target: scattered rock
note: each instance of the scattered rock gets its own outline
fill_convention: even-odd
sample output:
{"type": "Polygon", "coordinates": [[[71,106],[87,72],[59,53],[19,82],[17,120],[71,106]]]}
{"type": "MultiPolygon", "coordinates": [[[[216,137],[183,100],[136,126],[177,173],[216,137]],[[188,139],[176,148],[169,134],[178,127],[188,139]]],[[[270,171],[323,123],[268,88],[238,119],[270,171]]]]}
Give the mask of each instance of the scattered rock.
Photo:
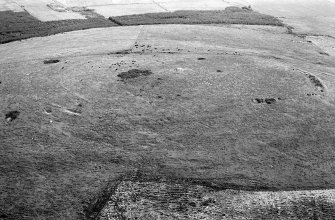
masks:
{"type": "MultiPolygon", "coordinates": [[[[274,104],[277,100],[274,98],[256,98],[252,100],[254,101],[252,102],[259,104],[263,103],[270,104],[274,104]]],[[[282,98],[277,98],[278,100],[282,100],[282,98]]]]}
{"type": "Polygon", "coordinates": [[[11,112],[7,112],[5,116],[5,119],[8,121],[12,121],[16,119],[17,119],[17,118],[20,114],[20,112],[18,111],[9,111],[11,112]]]}
{"type": "Polygon", "coordinates": [[[221,70],[217,70],[217,72],[224,72],[221,70]]]}
{"type": "Polygon", "coordinates": [[[258,103],[263,103],[264,101],[264,100],[259,98],[255,98],[253,101],[253,102],[258,103]]]}
{"type": "Polygon", "coordinates": [[[266,98],[265,101],[265,103],[270,104],[272,104],[276,102],[276,99],[272,98],[266,98]]]}
{"type": "Polygon", "coordinates": [[[316,88],[322,92],[324,91],[324,87],[320,80],[315,76],[310,74],[309,73],[308,77],[314,85],[316,88]]]}
{"type": "Polygon", "coordinates": [[[152,74],[154,74],[150,71],[152,70],[145,70],[133,69],[126,72],[123,72],[117,75],[119,77],[123,80],[127,79],[131,79],[136,78],[142,76],[148,76],[152,74]]]}
{"type": "Polygon", "coordinates": [[[52,111],[51,107],[46,107],[45,110],[46,113],[49,114],[52,112],[52,111]]]}
{"type": "Polygon", "coordinates": [[[127,49],[129,50],[124,50],[113,52],[108,53],[108,55],[119,54],[130,54],[131,52],[131,50],[127,49]]]}
{"type": "Polygon", "coordinates": [[[44,64],[52,64],[60,62],[60,60],[58,59],[51,59],[49,60],[44,60],[44,64]]]}

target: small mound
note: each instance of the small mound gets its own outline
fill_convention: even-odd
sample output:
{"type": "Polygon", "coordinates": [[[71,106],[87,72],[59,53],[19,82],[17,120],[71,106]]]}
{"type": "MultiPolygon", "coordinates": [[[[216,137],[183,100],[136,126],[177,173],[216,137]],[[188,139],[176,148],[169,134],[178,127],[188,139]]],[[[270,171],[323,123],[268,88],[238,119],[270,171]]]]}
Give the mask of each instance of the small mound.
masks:
{"type": "Polygon", "coordinates": [[[148,76],[154,73],[151,72],[151,70],[142,70],[136,69],[132,69],[126,72],[123,72],[117,75],[119,77],[123,80],[137,78],[141,76],[148,76]]]}

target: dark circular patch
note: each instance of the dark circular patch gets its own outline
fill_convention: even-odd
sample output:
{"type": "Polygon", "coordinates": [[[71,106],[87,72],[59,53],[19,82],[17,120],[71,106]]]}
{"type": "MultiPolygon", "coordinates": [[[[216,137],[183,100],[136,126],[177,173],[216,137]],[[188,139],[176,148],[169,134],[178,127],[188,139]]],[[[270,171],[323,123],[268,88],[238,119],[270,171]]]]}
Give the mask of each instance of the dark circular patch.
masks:
{"type": "Polygon", "coordinates": [[[11,121],[16,120],[14,119],[18,119],[17,118],[20,114],[20,112],[18,111],[9,111],[11,112],[7,112],[5,116],[5,119],[11,121]]]}
{"type": "Polygon", "coordinates": [[[125,79],[129,79],[136,78],[142,76],[148,76],[154,73],[151,72],[151,70],[142,70],[136,69],[132,69],[126,72],[123,72],[117,75],[119,77],[124,80],[125,79]]]}
{"type": "Polygon", "coordinates": [[[45,110],[45,112],[50,114],[52,111],[51,107],[46,107],[45,110]]]}
{"type": "Polygon", "coordinates": [[[0,218],[3,219],[7,218],[10,217],[5,214],[0,214],[0,218]]]}

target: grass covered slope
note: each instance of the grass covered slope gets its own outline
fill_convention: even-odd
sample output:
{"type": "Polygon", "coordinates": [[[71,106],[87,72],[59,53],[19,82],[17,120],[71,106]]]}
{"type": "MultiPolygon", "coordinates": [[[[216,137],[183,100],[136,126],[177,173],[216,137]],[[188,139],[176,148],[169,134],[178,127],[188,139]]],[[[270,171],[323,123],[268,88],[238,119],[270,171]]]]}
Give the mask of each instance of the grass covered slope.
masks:
{"type": "Polygon", "coordinates": [[[25,39],[33,37],[41,37],[70,31],[87,29],[91,28],[106,27],[116,26],[116,24],[112,22],[107,20],[101,16],[96,15],[94,16],[87,16],[87,19],[71,20],[54,21],[42,22],[38,20],[26,12],[19,12],[5,11],[0,13],[0,44],[11,42],[13,41],[25,39]]]}
{"type": "MultiPolygon", "coordinates": [[[[120,177],[129,173],[148,181],[161,178],[179,180],[221,190],[229,188],[255,190],[316,189],[333,188],[335,183],[334,164],[334,101],[334,59],[320,53],[318,48],[300,38],[285,33],[286,29],[281,27],[180,25],[143,26],[142,31],[128,51],[110,52],[95,50],[90,54],[85,53],[89,50],[74,40],[71,46],[78,49],[71,54],[52,60],[48,57],[50,49],[59,55],[64,49],[55,50],[53,40],[41,45],[41,39],[33,39],[12,44],[12,56],[0,65],[0,110],[2,117],[0,125],[0,191],[0,215],[6,219],[76,219],[95,215],[108,199],[120,177]],[[306,70],[310,73],[298,71],[295,67],[306,70]],[[39,58],[30,58],[38,52],[39,58]]],[[[70,39],[84,39],[88,44],[109,39],[109,45],[115,45],[115,40],[110,32],[87,30],[80,34],[73,32],[46,38],[61,42],[70,39]]],[[[137,27],[119,27],[132,31],[137,27]]],[[[125,36],[115,32],[114,36],[125,36]]],[[[8,48],[9,44],[0,47],[8,48]]]]}
{"type": "Polygon", "coordinates": [[[115,17],[110,17],[109,19],[117,24],[126,26],[129,25],[140,25],[163,24],[236,24],[259,25],[268,25],[279,26],[283,25],[279,20],[271,16],[262,14],[255,12],[248,8],[228,7],[224,10],[216,11],[181,11],[171,12],[157,13],[153,13],[134,15],[119,16],[115,17]]]}

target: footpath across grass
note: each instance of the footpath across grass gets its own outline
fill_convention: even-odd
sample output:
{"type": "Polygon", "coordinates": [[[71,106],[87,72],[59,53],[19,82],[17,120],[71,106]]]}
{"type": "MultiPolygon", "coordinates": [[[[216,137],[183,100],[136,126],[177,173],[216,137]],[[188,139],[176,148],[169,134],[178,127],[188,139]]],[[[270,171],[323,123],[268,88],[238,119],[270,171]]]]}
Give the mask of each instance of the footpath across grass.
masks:
{"type": "Polygon", "coordinates": [[[118,25],[101,16],[91,17],[86,18],[88,19],[72,20],[52,21],[46,22],[42,22],[32,16],[26,12],[18,12],[7,11],[3,12],[0,12],[0,44],[2,44],[14,41],[31,38],[32,37],[40,37],[66,32],[77,30],[81,30],[85,29],[107,27],[117,26],[118,25]]]}
{"type": "Polygon", "coordinates": [[[261,25],[282,26],[283,24],[281,21],[272,16],[266,15],[256,12],[255,12],[248,8],[229,7],[224,10],[210,11],[181,11],[161,13],[153,13],[133,15],[110,17],[109,20],[113,21],[113,22],[122,26],[139,25],[168,24],[236,24],[257,25],[261,25]]]}

